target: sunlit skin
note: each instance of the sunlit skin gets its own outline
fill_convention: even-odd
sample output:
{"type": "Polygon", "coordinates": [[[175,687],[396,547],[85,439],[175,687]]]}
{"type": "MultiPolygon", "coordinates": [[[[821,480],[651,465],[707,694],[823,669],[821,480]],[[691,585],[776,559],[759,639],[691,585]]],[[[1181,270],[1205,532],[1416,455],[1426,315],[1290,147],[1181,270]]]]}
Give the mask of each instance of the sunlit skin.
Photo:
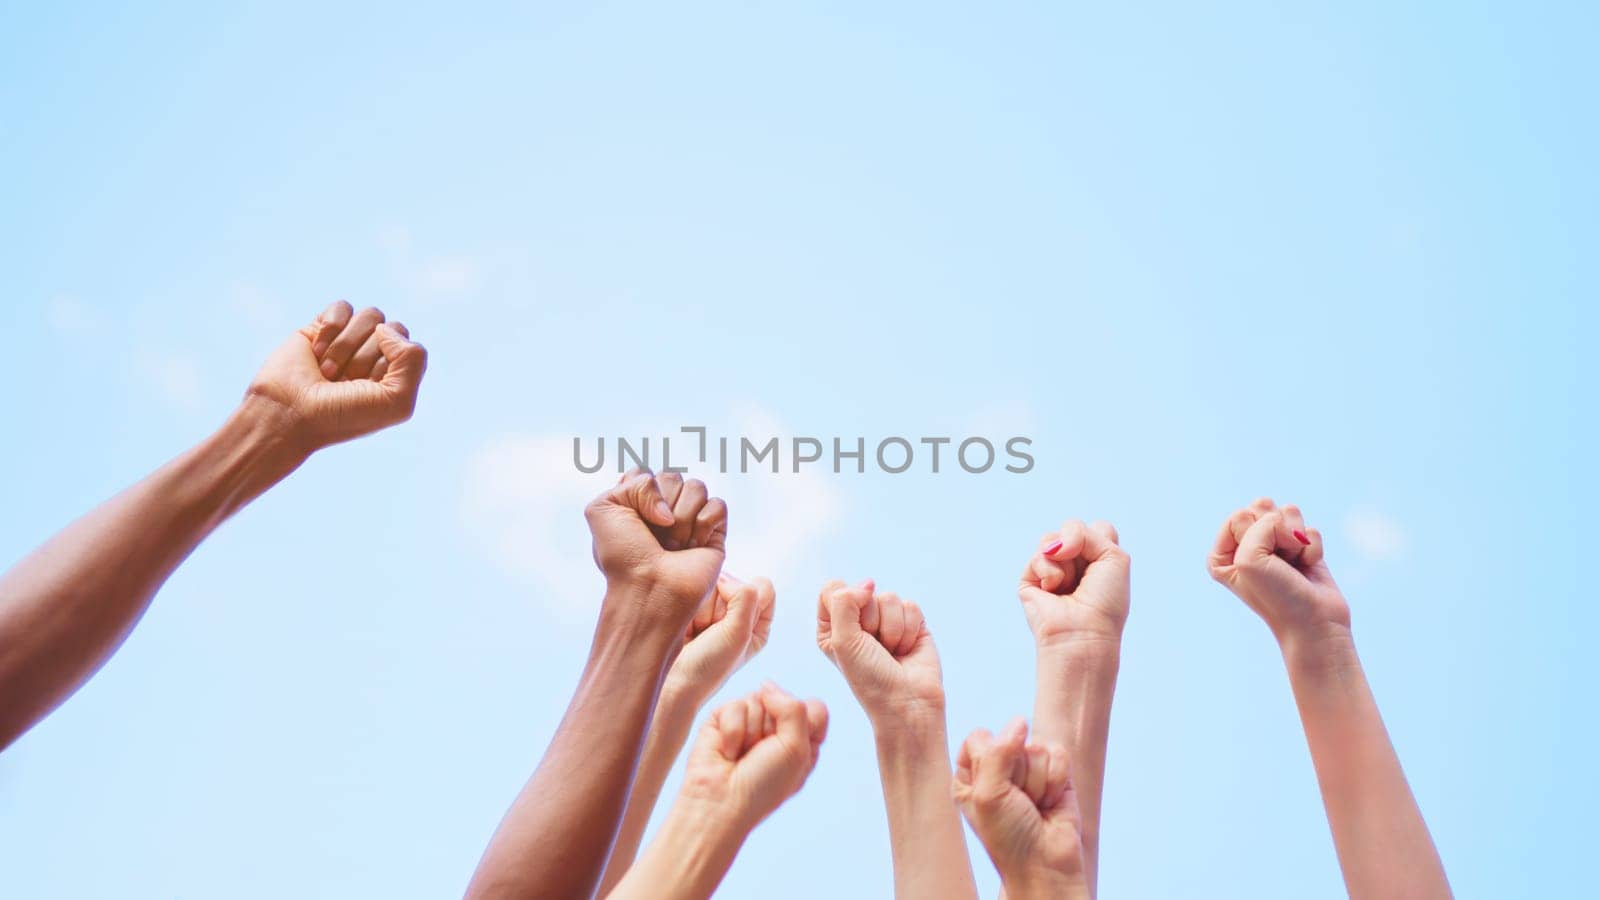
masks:
{"type": "Polygon", "coordinates": [[[725,554],[727,508],[721,499],[710,497],[703,482],[634,470],[586,507],[585,513],[593,538],[593,555],[607,582],[589,657],[569,707],[537,768],[498,826],[468,887],[468,897],[521,898],[568,898],[594,895],[621,821],[644,742],[666,673],[681,649],[697,613],[716,588],[725,554]]]}
{"type": "Polygon", "coordinates": [[[1026,723],[1018,717],[996,736],[981,728],[969,735],[959,752],[952,793],[962,813],[981,841],[1002,879],[1002,893],[1011,900],[1081,900],[1090,896],[1085,855],[1081,841],[1078,797],[1072,775],[1073,767],[1066,747],[1058,743],[1029,742],[1026,723]]]}
{"type": "Polygon", "coordinates": [[[608,896],[614,900],[700,900],[710,897],[726,873],[748,834],[802,786],[815,766],[827,731],[828,712],[820,700],[798,700],[770,683],[753,694],[720,707],[701,730],[689,755],[683,786],[658,834],[608,896]]]}
{"type": "Polygon", "coordinates": [[[1027,623],[1035,638],[1037,659],[1034,739],[1064,746],[1073,760],[1087,883],[1092,894],[1097,881],[1100,813],[1111,711],[1119,666],[1121,638],[1130,603],[1130,558],[1120,545],[1117,531],[1110,523],[1069,520],[1058,530],[1045,534],[1021,575],[1018,591],[1027,623]]]}
{"type": "Polygon", "coordinates": [[[1452,896],[1444,869],[1388,736],[1354,646],[1349,608],[1324,559],[1321,532],[1306,525],[1301,509],[1264,498],[1236,512],[1222,525],[1207,563],[1208,571],[1261,617],[1279,644],[1307,739],[1347,890],[1352,898],[1442,898],[1452,896]]]}
{"type": "Polygon", "coordinates": [[[818,646],[840,670],[873,726],[890,833],[896,896],[903,899],[974,898],[977,894],[958,813],[951,801],[951,770],[945,722],[945,699],[938,655],[920,607],[891,593],[877,593],[871,580],[850,587],[836,580],[823,587],[818,604],[818,646]]]}
{"type": "Polygon", "coordinates": [[[631,866],[664,783],[689,736],[700,709],[734,673],[767,644],[775,608],[775,591],[769,579],[756,578],[746,583],[724,571],[711,595],[702,602],[686,632],[684,646],[668,670],[659,696],[619,832],[606,867],[598,895],[606,896],[631,866]]]}
{"type": "Polygon", "coordinates": [[[121,645],[172,571],[220,524],[296,469],[317,450],[403,422],[412,415],[427,362],[426,352],[399,322],[389,323],[381,311],[370,308],[357,312],[340,300],[289,337],[266,359],[241,402],[215,434],[65,528],[0,577],[0,749],[10,744],[78,689],[121,645]]]}

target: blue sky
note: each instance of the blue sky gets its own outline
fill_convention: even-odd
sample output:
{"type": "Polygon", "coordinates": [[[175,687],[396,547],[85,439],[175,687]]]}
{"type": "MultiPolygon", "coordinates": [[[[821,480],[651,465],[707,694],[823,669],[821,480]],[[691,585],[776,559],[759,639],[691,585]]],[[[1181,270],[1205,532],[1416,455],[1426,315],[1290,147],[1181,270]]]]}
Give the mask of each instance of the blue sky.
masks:
{"type": "MultiPolygon", "coordinates": [[[[867,723],[813,642],[814,592],[827,577],[871,577],[925,606],[945,663],[952,740],[1030,709],[1032,653],[1012,586],[1039,533],[1071,516],[1114,520],[1136,565],[1107,779],[1101,885],[1107,897],[1339,897],[1342,886],[1282,668],[1265,628],[1202,571],[1220,519],[1260,493],[1298,502],[1324,530],[1382,709],[1460,896],[1568,896],[1588,881],[1594,776],[1595,595],[1580,575],[1594,501],[1591,377],[1597,232],[1595,11],[1573,4],[1228,4],[1143,6],[770,4],[537,6],[457,4],[433,10],[281,4],[124,9],[36,5],[0,11],[0,404],[9,427],[0,448],[0,556],[6,564],[221,421],[268,347],[335,297],[379,306],[407,323],[433,354],[417,417],[407,427],[325,453],[214,536],[168,584],[132,639],[89,686],[0,758],[0,893],[15,897],[444,896],[459,893],[500,814],[542,753],[584,657],[599,578],[589,571],[580,505],[596,486],[562,467],[571,434],[656,434],[699,423],[724,433],[1031,435],[1038,466],[1028,475],[709,476],[732,505],[731,570],[775,576],[780,596],[773,644],[724,690],[728,697],[770,679],[830,703],[834,727],[809,785],[750,839],[724,886],[727,897],[888,896],[889,856],[867,723]]],[[[997,882],[972,843],[984,892],[997,882]]]]}

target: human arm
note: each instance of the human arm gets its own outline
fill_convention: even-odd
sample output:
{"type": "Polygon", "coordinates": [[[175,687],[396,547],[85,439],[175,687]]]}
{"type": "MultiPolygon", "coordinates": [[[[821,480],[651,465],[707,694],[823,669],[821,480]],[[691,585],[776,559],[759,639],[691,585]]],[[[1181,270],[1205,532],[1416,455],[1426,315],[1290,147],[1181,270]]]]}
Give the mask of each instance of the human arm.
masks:
{"type": "Polygon", "coordinates": [[[851,588],[835,580],[824,587],[818,605],[818,646],[842,672],[873,727],[891,840],[897,898],[975,898],[976,889],[957,812],[950,797],[951,771],[945,720],[945,700],[937,651],[920,607],[891,593],[876,593],[870,579],[851,588]]]}
{"type": "Polygon", "coordinates": [[[216,433],[66,527],[0,577],[0,749],[8,745],[72,694],[110,657],[134,627],[165,580],[202,541],[224,521],[299,467],[315,450],[402,422],[411,415],[426,365],[426,353],[398,323],[387,323],[376,308],[355,313],[341,300],[276,348],[253,380],[241,402],[216,433]]]}
{"type": "Polygon", "coordinates": [[[608,896],[612,900],[703,900],[710,897],[727,872],[748,833],[802,786],[815,766],[827,726],[827,710],[819,700],[799,701],[769,683],[756,693],[719,708],[703,728],[690,755],[683,787],[659,833],[608,896]]]}
{"type": "Polygon", "coordinates": [[[1262,617],[1279,644],[1306,737],[1348,893],[1353,897],[1443,898],[1451,896],[1446,873],[1390,740],[1355,649],[1348,606],[1325,561],[1321,533],[1306,526],[1301,511],[1291,504],[1280,508],[1265,498],[1237,512],[1223,525],[1207,564],[1210,573],[1262,617]]]}
{"type": "Polygon", "coordinates": [[[697,713],[729,676],[763,648],[769,638],[776,596],[771,581],[759,577],[746,584],[724,571],[711,595],[701,604],[687,632],[684,647],[669,668],[660,693],[619,830],[597,896],[607,896],[631,866],[663,786],[690,733],[697,713]]]}
{"type": "Polygon", "coordinates": [[[1026,618],[1035,638],[1037,658],[1034,733],[1036,740],[1061,744],[1071,754],[1088,884],[1092,894],[1097,882],[1100,813],[1110,720],[1119,665],[1121,640],[1130,602],[1130,562],[1111,523],[1070,520],[1059,529],[1044,536],[1020,579],[1019,594],[1026,618]]]}
{"type": "Polygon", "coordinates": [[[723,560],[726,532],[726,507],[720,499],[709,498],[702,482],[635,470],[585,509],[594,542],[594,554],[607,585],[588,661],[567,711],[538,767],[499,824],[468,887],[467,896],[477,898],[567,898],[592,896],[604,871],[665,672],[679,649],[695,611],[712,591],[723,560]]]}

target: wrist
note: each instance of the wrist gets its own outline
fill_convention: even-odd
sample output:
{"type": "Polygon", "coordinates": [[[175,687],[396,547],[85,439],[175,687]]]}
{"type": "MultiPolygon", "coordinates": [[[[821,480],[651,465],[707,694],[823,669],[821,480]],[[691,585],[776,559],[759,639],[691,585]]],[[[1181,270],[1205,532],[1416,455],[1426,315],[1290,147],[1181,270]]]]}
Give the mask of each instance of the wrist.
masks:
{"type": "Polygon", "coordinates": [[[1007,900],[1025,900],[1088,897],[1086,889],[1076,890],[1083,886],[1081,877],[1076,879],[1066,873],[1051,869],[1034,866],[1024,866],[1000,874],[1007,900]]]}
{"type": "Polygon", "coordinates": [[[868,712],[868,717],[880,745],[886,742],[895,743],[917,742],[936,735],[942,737],[946,729],[945,703],[942,694],[936,697],[926,697],[894,700],[868,712]]]}
{"type": "Polygon", "coordinates": [[[681,646],[684,628],[663,621],[648,611],[649,605],[630,592],[618,592],[608,587],[603,599],[595,633],[594,645],[597,649],[616,648],[641,660],[649,660],[664,670],[681,646]]]}
{"type": "Polygon", "coordinates": [[[1333,674],[1359,665],[1352,634],[1348,624],[1326,622],[1311,624],[1278,632],[1276,636],[1286,665],[1292,674],[1333,674]]]}

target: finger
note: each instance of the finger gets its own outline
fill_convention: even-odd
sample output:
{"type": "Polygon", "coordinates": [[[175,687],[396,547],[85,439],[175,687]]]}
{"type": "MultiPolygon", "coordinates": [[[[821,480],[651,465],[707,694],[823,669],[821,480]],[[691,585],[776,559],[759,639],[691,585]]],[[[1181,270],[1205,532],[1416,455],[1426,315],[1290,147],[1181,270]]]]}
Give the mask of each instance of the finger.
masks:
{"type": "Polygon", "coordinates": [[[410,340],[388,325],[380,325],[377,330],[380,350],[388,365],[379,383],[402,412],[404,417],[408,419],[414,409],[420,385],[427,367],[427,351],[423,346],[410,340]]]}
{"type": "Polygon", "coordinates": [[[748,707],[743,698],[731,702],[718,709],[714,719],[721,738],[722,755],[729,760],[737,760],[742,754],[748,707]]]}
{"type": "Polygon", "coordinates": [[[748,652],[752,655],[760,651],[765,645],[769,637],[775,613],[775,588],[769,579],[758,577],[749,582],[756,592],[756,600],[748,652]]]}
{"type": "Polygon", "coordinates": [[[719,602],[725,611],[726,603],[719,583],[718,587],[707,594],[697,606],[689,626],[689,632],[691,636],[700,634],[721,618],[719,614],[719,602]]]}
{"type": "Polygon", "coordinates": [[[1034,556],[1030,562],[1029,575],[1023,580],[1027,583],[1054,594],[1070,592],[1073,586],[1072,582],[1076,575],[1076,571],[1072,562],[1059,563],[1041,553],[1034,556]]]}
{"type": "Polygon", "coordinates": [[[876,639],[882,624],[881,608],[874,593],[869,593],[865,602],[861,607],[860,621],[862,630],[876,639]]]}
{"type": "Polygon", "coordinates": [[[350,320],[353,310],[350,304],[343,300],[337,300],[317,316],[309,326],[303,330],[311,341],[313,354],[319,361],[326,352],[329,346],[350,320]]]}
{"type": "Polygon", "coordinates": [[[745,708],[744,731],[742,737],[742,752],[747,752],[766,734],[768,711],[764,703],[762,692],[756,692],[745,698],[745,708]]]}
{"type": "Polygon", "coordinates": [[[1249,527],[1240,543],[1239,549],[1235,557],[1238,564],[1246,564],[1274,555],[1277,549],[1277,531],[1282,522],[1283,517],[1281,512],[1275,510],[1262,515],[1249,527]]]}
{"type": "Polygon", "coordinates": [[[1081,553],[1087,528],[1081,520],[1072,519],[1064,522],[1052,539],[1041,541],[1040,552],[1045,556],[1057,562],[1063,562],[1074,559],[1081,553]]]}
{"type": "Polygon", "coordinates": [[[1024,778],[1021,786],[1036,807],[1044,805],[1047,798],[1048,776],[1048,751],[1044,746],[1030,743],[1025,746],[1023,755],[1024,763],[1024,778]]]}
{"type": "Polygon", "coordinates": [[[674,471],[666,471],[658,474],[657,479],[663,497],[669,506],[674,506],[684,485],[684,479],[681,473],[674,471]]]}
{"type": "Polygon", "coordinates": [[[690,750],[690,759],[704,759],[729,758],[724,735],[718,723],[718,713],[713,713],[696,735],[690,750]]]}
{"type": "Polygon", "coordinates": [[[1018,764],[1018,758],[1022,752],[1023,740],[1016,732],[1016,720],[1012,721],[982,752],[975,752],[973,759],[974,765],[973,778],[974,788],[980,797],[994,798],[1002,796],[1010,790],[1013,784],[1013,776],[1018,764]]]}
{"type": "Polygon", "coordinates": [[[377,333],[375,329],[352,356],[339,375],[342,380],[359,380],[369,378],[377,363],[382,357],[377,333]]]}
{"type": "Polygon", "coordinates": [[[1301,511],[1297,505],[1289,504],[1282,507],[1282,520],[1277,537],[1281,555],[1291,561],[1299,561],[1303,555],[1304,549],[1311,541],[1305,530],[1305,522],[1301,511]]]}
{"type": "Polygon", "coordinates": [[[656,477],[647,470],[635,470],[610,492],[614,502],[632,509],[647,523],[663,527],[671,525],[673,520],[672,510],[662,497],[656,477]]]}
{"type": "Polygon", "coordinates": [[[1208,569],[1215,575],[1217,570],[1233,565],[1240,540],[1256,518],[1256,513],[1248,509],[1242,509],[1234,512],[1223,524],[1208,558],[1208,569]]]}
{"type": "Polygon", "coordinates": [[[911,601],[907,600],[902,602],[905,618],[905,630],[897,653],[898,657],[912,653],[926,628],[924,615],[919,605],[911,601]]]}
{"type": "Polygon", "coordinates": [[[756,588],[749,584],[739,584],[735,588],[731,596],[726,602],[724,614],[720,620],[741,645],[748,645],[758,610],[758,593],[756,588]]]}
{"type": "Polygon", "coordinates": [[[1301,558],[1302,564],[1307,567],[1314,566],[1322,562],[1324,558],[1324,548],[1322,534],[1317,528],[1306,528],[1305,533],[1309,541],[1305,548],[1301,558]]]}
{"type": "Polygon", "coordinates": [[[992,735],[985,729],[980,728],[973,731],[963,742],[958,752],[955,776],[955,781],[971,786],[977,760],[984,756],[993,741],[992,735]]]}
{"type": "Polygon", "coordinates": [[[879,641],[891,655],[895,654],[904,632],[905,623],[903,606],[897,594],[886,592],[875,596],[879,616],[877,635],[879,641]]]}
{"type": "Polygon", "coordinates": [[[1047,745],[1045,801],[1040,807],[1046,809],[1059,805],[1071,782],[1070,762],[1066,748],[1057,742],[1047,745]]]}
{"type": "Polygon", "coordinates": [[[328,380],[336,380],[357,351],[372,335],[377,326],[384,322],[384,314],[375,307],[366,307],[355,313],[349,322],[329,346],[320,363],[321,372],[328,380]]]}
{"type": "Polygon", "coordinates": [[[1276,507],[1274,500],[1269,497],[1260,497],[1251,503],[1249,508],[1258,514],[1262,514],[1273,511],[1276,507]]]}
{"type": "Polygon", "coordinates": [[[871,598],[872,584],[869,580],[854,587],[833,587],[831,591],[826,588],[821,598],[821,609],[818,614],[826,614],[832,642],[834,646],[852,641],[865,630],[862,623],[863,607],[869,605],[871,598]]]}
{"type": "Polygon", "coordinates": [[[688,546],[725,551],[728,512],[726,503],[721,498],[713,497],[708,499],[695,515],[688,546]]]}
{"type": "Polygon", "coordinates": [[[820,748],[826,737],[828,725],[828,710],[824,703],[819,699],[812,698],[805,701],[805,709],[811,752],[810,767],[814,768],[820,754],[820,748]]]}
{"type": "MultiPolygon", "coordinates": [[[[389,360],[382,355],[381,344],[379,350],[379,355],[368,376],[373,381],[381,382],[387,373],[389,366],[389,360]]],[[[410,335],[408,329],[401,322],[389,322],[390,326],[403,337],[409,339],[410,335]]]]}

